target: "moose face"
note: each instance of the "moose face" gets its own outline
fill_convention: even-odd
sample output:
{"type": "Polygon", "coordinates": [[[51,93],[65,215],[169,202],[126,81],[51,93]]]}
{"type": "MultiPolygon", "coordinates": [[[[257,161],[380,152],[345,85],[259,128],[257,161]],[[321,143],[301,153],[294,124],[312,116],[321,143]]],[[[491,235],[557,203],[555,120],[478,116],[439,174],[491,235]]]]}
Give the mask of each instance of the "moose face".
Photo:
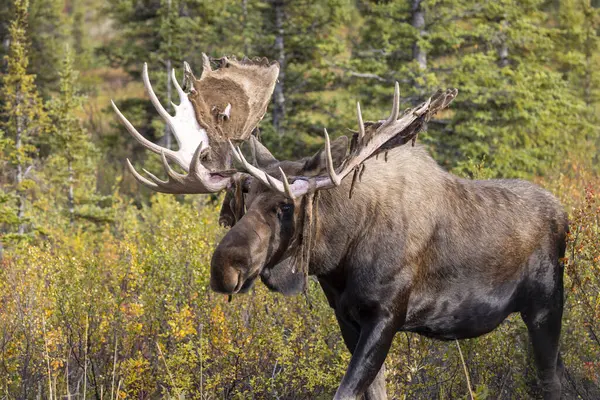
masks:
{"type": "MultiPolygon", "coordinates": [[[[211,286],[214,291],[230,294],[247,291],[258,276],[270,289],[288,295],[300,292],[304,285],[304,276],[296,270],[295,260],[294,256],[298,250],[304,219],[304,197],[292,199],[284,194],[272,190],[257,180],[247,180],[242,184],[244,194],[242,199],[234,195],[226,196],[221,213],[221,220],[231,222],[232,227],[219,244],[214,253],[211,264],[211,286]],[[240,207],[246,209],[240,219],[240,207]],[[240,200],[245,205],[239,206],[240,200]]],[[[280,169],[288,176],[312,177],[323,173],[326,167],[325,153],[321,150],[313,156],[296,162],[278,162],[261,143],[254,142],[257,162],[269,175],[278,179],[283,179],[280,169]]],[[[332,143],[331,150],[336,166],[346,154],[347,144],[347,137],[342,137],[332,143]]]]}
{"type": "Polygon", "coordinates": [[[247,196],[247,210],[244,215],[231,229],[220,242],[213,255],[211,263],[211,288],[217,292],[230,293],[244,292],[251,287],[253,282],[262,272],[271,268],[282,260],[290,248],[297,235],[297,227],[301,225],[300,207],[296,206],[295,201],[283,195],[264,190],[258,193],[250,192],[247,196]]]}

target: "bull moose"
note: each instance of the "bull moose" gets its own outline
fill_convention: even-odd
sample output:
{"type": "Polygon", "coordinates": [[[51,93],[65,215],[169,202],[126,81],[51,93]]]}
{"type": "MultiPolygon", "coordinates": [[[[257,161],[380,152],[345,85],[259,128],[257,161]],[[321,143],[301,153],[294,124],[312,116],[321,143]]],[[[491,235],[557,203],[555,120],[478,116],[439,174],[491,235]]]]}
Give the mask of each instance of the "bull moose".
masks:
{"type": "Polygon", "coordinates": [[[170,127],[180,147],[177,152],[147,141],[112,104],[123,125],[142,145],[161,156],[168,177],[165,181],[146,171],[148,178],[137,173],[128,159],[126,164],[139,182],[157,191],[168,193],[211,193],[227,191],[220,219],[231,228],[215,249],[211,264],[211,288],[217,292],[233,294],[247,291],[258,277],[272,290],[291,295],[305,289],[308,274],[316,277],[334,311],[345,343],[353,356],[334,399],[386,399],[384,361],[397,331],[415,332],[431,338],[450,340],[478,337],[493,330],[512,313],[519,312],[528,329],[545,400],[560,398],[562,366],[559,354],[559,341],[563,303],[563,258],[568,227],[565,212],[555,197],[533,184],[519,180],[463,180],[443,170],[414,139],[432,115],[449,105],[456,95],[456,90],[440,91],[418,107],[400,113],[398,84],[395,89],[391,115],[383,121],[364,122],[357,104],[358,130],[349,141],[344,135],[331,143],[325,130],[325,147],[314,156],[295,161],[278,161],[252,134],[266,110],[280,67],[265,60],[221,60],[220,68],[213,70],[210,61],[205,55],[201,79],[195,79],[188,65],[184,64],[183,88],[173,79],[181,100],[173,117],[161,106],[150,85],[146,64],[142,73],[149,98],[170,127]],[[249,162],[236,143],[249,145],[252,155],[249,162]],[[177,163],[187,174],[173,171],[167,160],[177,163]]]}

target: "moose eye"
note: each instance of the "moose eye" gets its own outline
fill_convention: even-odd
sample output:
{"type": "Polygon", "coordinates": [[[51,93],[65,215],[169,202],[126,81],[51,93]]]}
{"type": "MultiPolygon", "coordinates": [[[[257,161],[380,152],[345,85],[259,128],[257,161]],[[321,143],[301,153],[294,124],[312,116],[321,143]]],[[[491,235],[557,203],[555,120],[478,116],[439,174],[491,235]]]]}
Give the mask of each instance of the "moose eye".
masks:
{"type": "Polygon", "coordinates": [[[280,209],[283,213],[287,213],[291,211],[292,209],[292,205],[287,203],[286,204],[282,204],[280,207],[280,209]]]}

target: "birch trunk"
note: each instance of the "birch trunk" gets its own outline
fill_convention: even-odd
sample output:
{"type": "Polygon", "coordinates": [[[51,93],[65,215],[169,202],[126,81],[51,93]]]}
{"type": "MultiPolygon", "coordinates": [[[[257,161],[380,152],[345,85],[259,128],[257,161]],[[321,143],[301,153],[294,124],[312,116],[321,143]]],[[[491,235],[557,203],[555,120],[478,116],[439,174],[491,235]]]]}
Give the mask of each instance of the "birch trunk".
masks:
{"type": "Polygon", "coordinates": [[[274,46],[277,56],[277,60],[280,66],[280,70],[277,82],[274,89],[274,106],[272,115],[273,119],[273,125],[275,130],[280,136],[284,134],[283,127],[283,121],[285,117],[285,100],[284,91],[285,71],[286,67],[285,63],[286,59],[284,39],[284,1],[275,1],[273,4],[275,16],[275,25],[276,33],[274,46]]]}
{"type": "MultiPolygon", "coordinates": [[[[424,37],[426,33],[425,28],[425,14],[421,6],[422,4],[422,0],[413,0],[412,9],[412,26],[417,29],[420,37],[424,37]]],[[[427,69],[427,54],[425,50],[419,45],[417,40],[413,45],[413,59],[416,60],[421,70],[427,69]]]]}

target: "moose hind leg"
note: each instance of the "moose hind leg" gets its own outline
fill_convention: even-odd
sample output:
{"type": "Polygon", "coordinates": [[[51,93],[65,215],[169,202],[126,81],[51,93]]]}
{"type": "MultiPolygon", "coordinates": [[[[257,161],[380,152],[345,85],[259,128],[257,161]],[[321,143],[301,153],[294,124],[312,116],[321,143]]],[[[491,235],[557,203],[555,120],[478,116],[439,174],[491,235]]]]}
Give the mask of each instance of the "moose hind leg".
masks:
{"type": "Polygon", "coordinates": [[[527,310],[521,312],[522,317],[527,326],[533,348],[535,360],[543,392],[543,398],[546,400],[556,400],[560,399],[561,391],[561,386],[562,364],[559,353],[559,341],[561,328],[562,312],[562,293],[556,295],[554,299],[545,304],[543,308],[536,308],[527,310]]]}
{"type": "Polygon", "coordinates": [[[385,364],[383,364],[376,377],[370,385],[367,390],[364,396],[364,400],[388,400],[386,389],[385,372],[385,364]]]}

